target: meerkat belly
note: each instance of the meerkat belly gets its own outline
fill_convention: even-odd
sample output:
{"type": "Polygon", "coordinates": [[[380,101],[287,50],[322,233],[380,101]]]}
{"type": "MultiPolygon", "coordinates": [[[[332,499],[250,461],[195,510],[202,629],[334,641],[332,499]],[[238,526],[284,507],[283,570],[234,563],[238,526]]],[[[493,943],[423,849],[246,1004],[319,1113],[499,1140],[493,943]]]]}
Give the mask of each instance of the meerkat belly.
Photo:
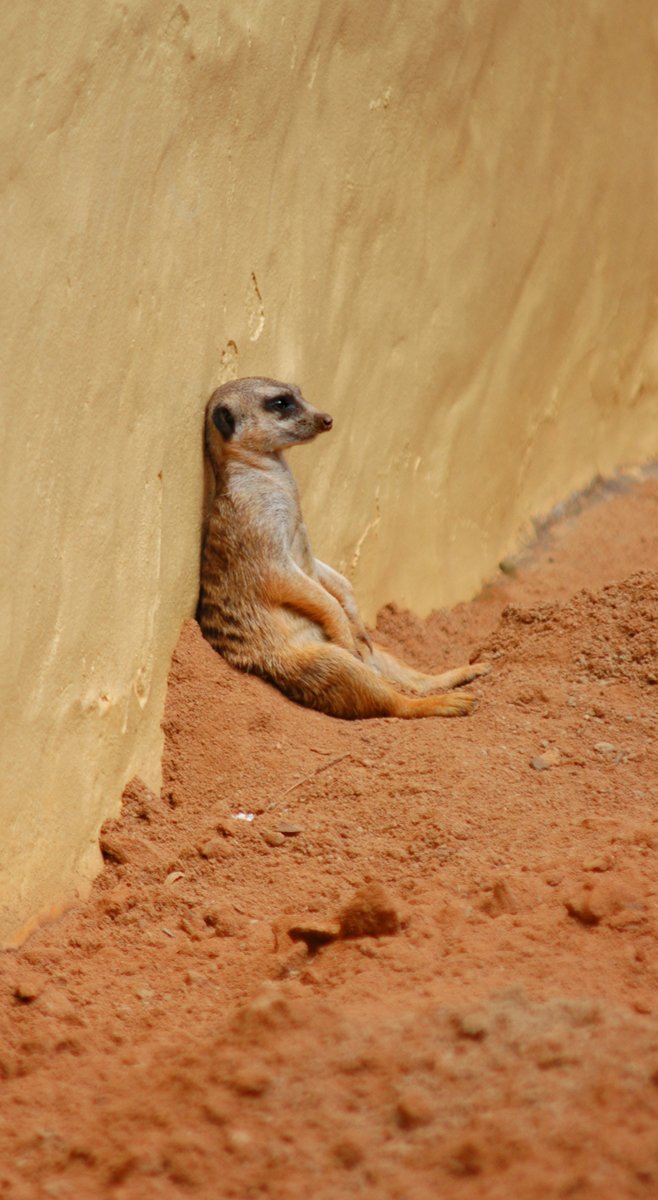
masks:
{"type": "Polygon", "coordinates": [[[250,545],[250,539],[244,529],[239,537],[229,523],[215,517],[209,523],[202,559],[199,621],[204,635],[214,648],[235,665],[247,669],[255,669],[277,632],[271,628],[271,616],[262,598],[264,589],[264,567],[257,547],[250,545]]]}
{"type": "Polygon", "coordinates": [[[268,674],[284,646],[321,644],[327,640],[321,627],[286,603],[274,605],[263,602],[262,595],[267,583],[252,572],[246,576],[241,569],[233,570],[225,564],[218,572],[214,554],[205,556],[199,607],[199,622],[205,637],[216,650],[232,664],[242,669],[268,674]]]}
{"type": "Polygon", "coordinates": [[[316,580],[315,562],[295,499],[276,486],[259,492],[256,498],[235,494],[218,499],[208,524],[202,560],[199,619],[205,638],[233,665],[252,671],[266,672],[283,645],[321,644],[327,639],[321,627],[290,605],[272,601],[270,584],[273,572],[282,577],[290,573],[292,563],[316,580]]]}

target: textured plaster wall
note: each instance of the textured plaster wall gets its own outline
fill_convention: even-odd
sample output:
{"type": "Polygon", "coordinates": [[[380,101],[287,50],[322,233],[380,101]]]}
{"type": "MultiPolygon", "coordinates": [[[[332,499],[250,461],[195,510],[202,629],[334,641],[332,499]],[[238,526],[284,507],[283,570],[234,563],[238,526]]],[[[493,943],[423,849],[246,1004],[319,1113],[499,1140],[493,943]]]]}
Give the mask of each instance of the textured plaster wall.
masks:
{"type": "Polygon", "coordinates": [[[2,219],[0,552],[2,557],[0,938],[10,941],[84,889],[98,866],[97,830],[134,772],[157,786],[166,671],[181,620],[195,609],[201,495],[200,416],[211,387],[234,374],[265,373],[293,379],[337,420],[333,434],[293,455],[317,552],[350,572],[368,616],[388,598],[422,611],[470,595],[512,547],[526,519],[601,472],[658,452],[657,199],[658,35],[654,0],[418,0],[171,0],[131,0],[131,4],[25,0],[1,7],[0,214],[2,219]]]}

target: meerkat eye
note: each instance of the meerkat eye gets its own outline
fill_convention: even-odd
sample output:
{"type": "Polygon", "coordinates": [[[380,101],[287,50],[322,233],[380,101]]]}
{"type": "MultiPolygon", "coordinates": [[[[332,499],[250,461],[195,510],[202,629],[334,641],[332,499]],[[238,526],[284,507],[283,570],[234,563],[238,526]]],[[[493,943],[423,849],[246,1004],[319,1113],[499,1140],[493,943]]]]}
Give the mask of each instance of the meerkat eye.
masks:
{"type": "Polygon", "coordinates": [[[288,394],[282,394],[266,400],[264,406],[267,411],[281,415],[290,415],[298,409],[296,401],[288,394]]]}

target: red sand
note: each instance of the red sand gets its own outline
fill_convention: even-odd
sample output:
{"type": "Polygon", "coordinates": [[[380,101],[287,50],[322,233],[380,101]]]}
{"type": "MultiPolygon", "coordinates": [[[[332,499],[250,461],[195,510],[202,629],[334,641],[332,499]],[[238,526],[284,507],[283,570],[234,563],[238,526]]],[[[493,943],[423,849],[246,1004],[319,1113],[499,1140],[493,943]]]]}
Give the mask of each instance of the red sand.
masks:
{"type": "Polygon", "coordinates": [[[166,719],[165,785],[160,799],[136,782],[127,789],[122,819],[103,828],[106,868],[89,901],[0,959],[0,1196],[14,1197],[213,1198],[482,1200],[658,1197],[658,738],[658,481],[654,478],[610,496],[601,495],[547,533],[527,563],[468,605],[421,620],[387,608],[377,636],[421,667],[447,667],[479,654],[493,661],[492,674],[471,686],[481,705],[469,719],[343,723],[297,707],[263,682],[235,674],[187,623],[172,664],[166,719]]]}

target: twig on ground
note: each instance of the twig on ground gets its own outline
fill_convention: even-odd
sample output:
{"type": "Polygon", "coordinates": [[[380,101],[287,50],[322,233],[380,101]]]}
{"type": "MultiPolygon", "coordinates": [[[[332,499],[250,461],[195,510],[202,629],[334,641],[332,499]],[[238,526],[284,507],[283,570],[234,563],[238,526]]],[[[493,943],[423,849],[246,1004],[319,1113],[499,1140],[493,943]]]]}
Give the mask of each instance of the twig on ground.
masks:
{"type": "Polygon", "coordinates": [[[298,787],[316,777],[317,775],[347,758],[352,756],[347,752],[318,767],[310,774],[299,780],[280,795],[279,799],[283,799],[298,787]]]}

